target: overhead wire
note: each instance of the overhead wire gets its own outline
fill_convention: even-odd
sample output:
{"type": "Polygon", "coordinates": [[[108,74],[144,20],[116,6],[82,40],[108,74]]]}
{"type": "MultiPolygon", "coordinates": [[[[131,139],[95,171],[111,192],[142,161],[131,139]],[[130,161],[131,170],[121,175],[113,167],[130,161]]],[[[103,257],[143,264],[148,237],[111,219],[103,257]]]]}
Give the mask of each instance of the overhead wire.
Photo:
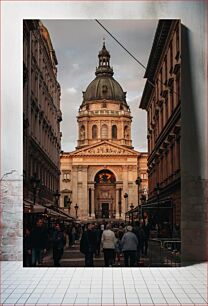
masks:
{"type": "MultiPolygon", "coordinates": [[[[115,36],[104,26],[101,22],[96,19],[94,20],[110,35],[124,50],[139,64],[146,72],[147,68],[147,67],[132,54],[127,48],[123,46],[115,36]]],[[[147,78],[147,82],[155,88],[155,84],[148,79],[147,78]]],[[[158,81],[163,85],[166,86],[167,84],[162,82],[158,77],[158,81]]],[[[174,93],[179,96],[180,96],[179,93],[176,92],[172,90],[171,89],[172,93],[174,93]]]]}

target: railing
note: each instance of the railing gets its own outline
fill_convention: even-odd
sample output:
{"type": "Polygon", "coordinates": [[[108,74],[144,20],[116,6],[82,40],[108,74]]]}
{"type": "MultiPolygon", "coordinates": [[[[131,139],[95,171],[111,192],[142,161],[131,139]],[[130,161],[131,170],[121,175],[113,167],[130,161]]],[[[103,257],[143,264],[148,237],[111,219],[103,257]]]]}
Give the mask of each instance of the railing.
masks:
{"type": "Polygon", "coordinates": [[[79,116],[87,115],[91,116],[89,115],[100,115],[98,116],[108,115],[112,116],[117,115],[115,116],[121,115],[125,115],[129,116],[130,114],[130,112],[128,111],[123,111],[125,110],[120,111],[112,110],[96,110],[90,111],[84,110],[79,112],[79,116]]]}
{"type": "Polygon", "coordinates": [[[149,242],[149,265],[152,266],[172,266],[176,267],[180,266],[181,260],[181,252],[180,254],[181,246],[181,241],[176,239],[166,238],[162,239],[150,239],[149,242]]]}

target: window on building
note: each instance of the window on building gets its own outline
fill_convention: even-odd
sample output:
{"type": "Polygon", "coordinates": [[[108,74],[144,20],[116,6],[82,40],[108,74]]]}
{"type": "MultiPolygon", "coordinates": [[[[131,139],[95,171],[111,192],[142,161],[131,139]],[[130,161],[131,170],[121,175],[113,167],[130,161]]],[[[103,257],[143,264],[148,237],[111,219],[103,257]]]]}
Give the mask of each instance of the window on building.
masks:
{"type": "Polygon", "coordinates": [[[165,77],[164,75],[165,80],[164,81],[166,85],[168,76],[167,71],[167,56],[165,56],[165,62],[164,60],[165,64],[165,77]]]}
{"type": "Polygon", "coordinates": [[[67,208],[68,206],[68,199],[69,199],[67,195],[65,195],[64,198],[64,208],[67,208]]]}
{"type": "Polygon", "coordinates": [[[170,113],[171,115],[174,109],[174,97],[173,92],[174,90],[173,83],[170,88],[170,113]]]}
{"type": "Polygon", "coordinates": [[[129,137],[129,128],[130,127],[126,126],[124,128],[124,138],[128,139],[129,137]]]}
{"type": "Polygon", "coordinates": [[[170,65],[171,67],[169,68],[173,69],[173,44],[171,39],[170,46],[170,65]]]}
{"type": "Polygon", "coordinates": [[[108,128],[106,124],[103,124],[101,128],[101,139],[107,139],[108,137],[108,128]]]}
{"type": "Polygon", "coordinates": [[[163,70],[161,67],[160,74],[160,94],[159,92],[160,96],[163,90],[163,70]]]}
{"type": "Polygon", "coordinates": [[[66,181],[70,180],[70,171],[66,172],[65,170],[63,173],[63,180],[68,180],[66,181]]]}
{"type": "Polygon", "coordinates": [[[169,108],[168,110],[169,104],[168,106],[169,102],[168,104],[168,98],[167,96],[165,103],[165,125],[168,120],[169,116],[169,108]]]}
{"type": "Polygon", "coordinates": [[[179,103],[180,99],[180,84],[181,86],[180,81],[180,73],[178,73],[176,80],[176,105],[179,103]]]}
{"type": "Polygon", "coordinates": [[[85,138],[85,127],[83,124],[80,128],[80,140],[84,140],[85,138]]]}
{"type": "Polygon", "coordinates": [[[92,128],[92,139],[97,139],[97,125],[93,125],[92,128]]]}
{"type": "Polygon", "coordinates": [[[117,139],[117,127],[118,126],[114,125],[112,127],[112,137],[113,139],[117,139]]]}
{"type": "Polygon", "coordinates": [[[160,128],[160,132],[163,128],[163,108],[161,108],[160,117],[161,123],[160,128]]]}

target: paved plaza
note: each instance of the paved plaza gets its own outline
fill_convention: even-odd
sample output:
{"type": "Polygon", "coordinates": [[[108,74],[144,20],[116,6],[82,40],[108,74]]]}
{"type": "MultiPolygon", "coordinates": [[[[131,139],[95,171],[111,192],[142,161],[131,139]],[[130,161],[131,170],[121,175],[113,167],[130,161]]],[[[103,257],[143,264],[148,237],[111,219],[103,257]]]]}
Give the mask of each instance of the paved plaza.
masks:
{"type": "Polygon", "coordinates": [[[12,261],[1,262],[1,305],[160,305],[164,304],[169,305],[207,305],[207,264],[198,264],[190,266],[178,268],[77,268],[46,268],[42,267],[36,268],[22,268],[22,262],[12,261]]]}

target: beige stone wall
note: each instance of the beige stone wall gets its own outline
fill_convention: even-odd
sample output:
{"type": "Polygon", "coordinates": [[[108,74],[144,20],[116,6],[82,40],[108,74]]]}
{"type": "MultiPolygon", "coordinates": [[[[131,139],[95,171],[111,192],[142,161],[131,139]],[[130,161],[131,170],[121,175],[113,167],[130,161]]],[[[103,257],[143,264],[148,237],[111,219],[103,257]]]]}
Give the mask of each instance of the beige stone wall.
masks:
{"type": "Polygon", "coordinates": [[[78,148],[84,146],[93,144],[102,139],[101,131],[102,125],[106,124],[108,128],[108,133],[106,139],[110,140],[118,144],[123,145],[130,147],[132,146],[131,135],[131,123],[132,119],[131,114],[127,106],[123,106],[123,110],[120,109],[120,102],[108,100],[106,103],[106,107],[102,107],[102,101],[89,102],[87,110],[86,106],[82,107],[80,111],[79,110],[78,121],[79,131],[78,148]],[[92,139],[92,128],[93,124],[97,126],[97,139],[92,139]],[[112,138],[112,128],[113,124],[117,126],[117,138],[115,139],[112,138]],[[125,132],[125,127],[128,126],[128,136],[125,132]],[[80,131],[84,128],[85,132],[83,133],[80,131]]]}
{"type": "Polygon", "coordinates": [[[23,199],[22,191],[23,187],[22,176],[15,171],[15,173],[5,176],[1,181],[1,202],[0,209],[1,213],[0,224],[1,231],[0,240],[0,260],[15,260],[22,261],[23,231],[23,222],[22,218],[23,212],[23,205],[22,207],[23,199]]]}
{"type": "MultiPolygon", "coordinates": [[[[135,207],[137,205],[138,193],[137,185],[135,183],[138,173],[137,161],[138,155],[133,151],[135,155],[125,156],[126,155],[116,156],[78,156],[68,153],[66,153],[61,156],[61,168],[62,178],[64,173],[71,170],[71,180],[68,181],[61,179],[61,192],[67,189],[68,190],[72,191],[72,196],[71,215],[75,217],[75,211],[74,207],[77,202],[79,207],[78,212],[78,217],[81,219],[89,219],[89,196],[88,198],[89,188],[94,188],[94,182],[95,176],[100,170],[107,169],[114,173],[116,180],[116,189],[121,188],[122,190],[122,216],[124,219],[124,214],[132,202],[135,207]],[[128,193],[128,205],[123,197],[124,193],[128,193]]],[[[118,216],[118,191],[115,200],[116,211],[118,216]]],[[[63,206],[65,192],[61,193],[61,194],[61,206],[63,206]]]]}

